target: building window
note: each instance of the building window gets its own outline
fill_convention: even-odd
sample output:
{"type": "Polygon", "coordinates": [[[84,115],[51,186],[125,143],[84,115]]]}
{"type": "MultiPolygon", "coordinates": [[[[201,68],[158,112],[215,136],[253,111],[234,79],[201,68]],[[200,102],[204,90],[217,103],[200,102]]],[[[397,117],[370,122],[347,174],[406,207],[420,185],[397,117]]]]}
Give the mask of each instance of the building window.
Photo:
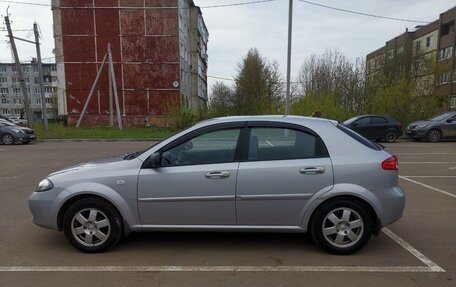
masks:
{"type": "Polygon", "coordinates": [[[51,104],[51,98],[45,98],[45,103],[47,104],[51,104]]]}
{"type": "Polygon", "coordinates": [[[438,84],[444,84],[449,83],[449,79],[450,79],[449,73],[444,73],[440,75],[439,78],[438,84]]]}
{"type": "Polygon", "coordinates": [[[8,88],[0,88],[0,94],[8,94],[9,92],[8,88]]]}
{"type": "Polygon", "coordinates": [[[6,98],[2,98],[1,101],[2,104],[8,104],[8,100],[6,98]]]}
{"type": "Polygon", "coordinates": [[[450,108],[454,109],[455,107],[456,109],[456,95],[452,95],[450,99],[450,108]]]}
{"type": "Polygon", "coordinates": [[[39,98],[37,98],[36,101],[37,104],[41,104],[41,99],[39,98]]]}
{"type": "Polygon", "coordinates": [[[36,94],[40,94],[41,92],[40,88],[35,88],[35,92],[36,94]]]}
{"type": "Polygon", "coordinates": [[[38,67],[37,66],[33,66],[33,72],[38,72],[38,67]]]}
{"type": "Polygon", "coordinates": [[[14,109],[14,113],[17,115],[20,115],[21,114],[21,110],[19,109],[14,109]]]}
{"type": "Polygon", "coordinates": [[[51,67],[51,71],[57,71],[57,69],[56,65],[52,65],[51,67]]]}
{"type": "Polygon", "coordinates": [[[2,109],[2,114],[5,115],[9,115],[9,113],[8,109],[2,109]]]}
{"type": "Polygon", "coordinates": [[[8,69],[4,66],[0,66],[0,72],[6,72],[7,70],[8,69]]]}
{"type": "Polygon", "coordinates": [[[387,59],[389,60],[394,58],[394,51],[393,50],[389,50],[387,53],[387,59]]]}
{"type": "Polygon", "coordinates": [[[432,35],[426,38],[426,48],[430,48],[433,44],[433,37],[432,35]]]}
{"type": "Polygon", "coordinates": [[[416,53],[419,53],[421,49],[421,41],[417,41],[415,44],[415,49],[416,53]]]}
{"type": "Polygon", "coordinates": [[[402,54],[404,51],[404,45],[403,44],[399,46],[397,50],[397,54],[402,54]]]}
{"type": "Polygon", "coordinates": [[[452,46],[450,47],[443,48],[439,50],[439,55],[438,57],[439,61],[451,58],[453,53],[453,48],[452,46]]]}
{"type": "Polygon", "coordinates": [[[7,78],[5,77],[0,77],[0,83],[6,83],[7,82],[7,78]]]}
{"type": "Polygon", "coordinates": [[[19,88],[13,88],[13,93],[18,94],[22,93],[21,92],[21,89],[19,88]]]}

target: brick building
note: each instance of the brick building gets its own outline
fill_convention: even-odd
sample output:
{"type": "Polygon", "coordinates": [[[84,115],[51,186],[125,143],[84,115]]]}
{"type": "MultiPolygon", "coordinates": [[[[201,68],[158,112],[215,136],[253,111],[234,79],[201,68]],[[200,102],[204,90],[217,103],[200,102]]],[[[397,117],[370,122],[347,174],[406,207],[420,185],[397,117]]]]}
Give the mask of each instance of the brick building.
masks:
{"type": "MultiPolygon", "coordinates": [[[[192,0],[52,0],[53,9],[57,70],[60,81],[58,93],[66,103],[66,111],[70,123],[75,123],[79,117],[106,51],[109,42],[112,46],[112,52],[123,122],[127,125],[163,125],[166,121],[167,105],[176,104],[182,107],[196,109],[207,106],[207,51],[208,33],[199,7],[195,6],[192,0]]],[[[106,66],[88,108],[83,121],[88,124],[105,124],[109,122],[108,76],[106,66]]]]}
{"type": "Polygon", "coordinates": [[[417,26],[414,31],[407,30],[402,34],[386,42],[384,46],[367,55],[366,61],[367,65],[367,77],[374,77],[379,70],[386,67],[409,71],[416,81],[417,85],[417,95],[424,96],[440,95],[444,101],[442,101],[442,109],[456,110],[456,22],[456,6],[451,9],[441,14],[439,19],[427,25],[421,26],[417,26]],[[431,62],[437,64],[438,68],[432,73],[425,67],[431,62]]]}

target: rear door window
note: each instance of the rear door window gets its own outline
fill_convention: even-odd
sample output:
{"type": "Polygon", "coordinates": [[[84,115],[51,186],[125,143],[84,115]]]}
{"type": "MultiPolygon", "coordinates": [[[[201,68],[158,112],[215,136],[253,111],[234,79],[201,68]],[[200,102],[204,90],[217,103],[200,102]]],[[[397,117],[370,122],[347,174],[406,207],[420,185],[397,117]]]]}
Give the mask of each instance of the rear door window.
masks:
{"type": "Polygon", "coordinates": [[[389,122],[383,117],[372,117],[372,124],[375,124],[373,125],[378,124],[378,125],[381,124],[385,124],[389,122]]]}
{"type": "Polygon", "coordinates": [[[310,158],[327,157],[327,151],[322,141],[318,136],[298,130],[278,127],[251,127],[249,144],[248,159],[250,161],[286,160],[291,159],[301,159],[310,158]]]}

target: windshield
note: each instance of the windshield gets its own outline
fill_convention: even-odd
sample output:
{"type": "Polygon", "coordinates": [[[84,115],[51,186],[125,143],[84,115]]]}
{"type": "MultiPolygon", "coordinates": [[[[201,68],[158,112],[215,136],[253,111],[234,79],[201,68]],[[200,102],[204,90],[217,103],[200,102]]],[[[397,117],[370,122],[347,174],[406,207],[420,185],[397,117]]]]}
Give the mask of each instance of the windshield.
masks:
{"type": "Polygon", "coordinates": [[[5,126],[16,126],[16,125],[10,122],[5,121],[1,121],[0,123],[5,126]]]}
{"type": "Polygon", "coordinates": [[[168,139],[181,132],[183,130],[179,130],[179,131],[173,133],[169,136],[162,140],[158,141],[154,143],[150,146],[147,149],[131,153],[127,154],[124,158],[124,160],[130,160],[136,158],[151,148],[160,143],[168,139]]]}
{"type": "Polygon", "coordinates": [[[438,115],[432,118],[428,119],[430,121],[438,121],[442,120],[451,115],[451,113],[444,113],[439,115],[438,115]]]}

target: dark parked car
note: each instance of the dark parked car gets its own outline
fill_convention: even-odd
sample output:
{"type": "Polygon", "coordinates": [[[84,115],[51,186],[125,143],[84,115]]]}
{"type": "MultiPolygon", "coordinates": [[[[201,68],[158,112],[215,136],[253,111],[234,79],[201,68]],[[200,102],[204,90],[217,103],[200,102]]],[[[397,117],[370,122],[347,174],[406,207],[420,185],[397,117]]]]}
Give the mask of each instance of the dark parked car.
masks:
{"type": "Polygon", "coordinates": [[[379,140],[384,140],[388,142],[395,142],[397,138],[402,135],[402,124],[398,121],[391,117],[386,115],[361,115],[348,119],[342,124],[355,131],[365,137],[369,139],[379,140]]]}
{"type": "Polygon", "coordinates": [[[438,142],[443,139],[456,139],[456,112],[448,112],[441,114],[437,115],[432,118],[427,120],[417,121],[412,123],[407,127],[406,131],[406,135],[411,138],[418,140],[422,139],[426,139],[431,142],[438,142]]]}
{"type": "Polygon", "coordinates": [[[36,140],[36,136],[34,130],[29,128],[25,127],[18,126],[12,123],[5,120],[0,120],[0,144],[13,144],[17,142],[20,142],[24,144],[28,144],[32,141],[36,140]]]}

